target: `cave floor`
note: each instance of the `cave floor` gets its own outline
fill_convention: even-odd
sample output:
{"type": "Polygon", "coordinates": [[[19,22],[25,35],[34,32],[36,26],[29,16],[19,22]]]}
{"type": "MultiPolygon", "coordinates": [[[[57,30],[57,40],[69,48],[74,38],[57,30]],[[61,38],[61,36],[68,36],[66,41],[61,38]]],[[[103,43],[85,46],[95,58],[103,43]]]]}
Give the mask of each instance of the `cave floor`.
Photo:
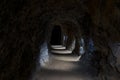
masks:
{"type": "MultiPolygon", "coordinates": [[[[65,54],[61,53],[63,54],[57,53],[59,54],[55,53],[50,55],[50,59],[49,62],[47,62],[45,66],[40,67],[36,72],[34,77],[33,80],[97,80],[97,70],[89,65],[87,64],[82,63],[80,60],[80,57],[82,56],[76,56],[78,55],[68,53],[68,55],[67,52],[65,54]]],[[[60,51],[62,50],[62,52],[67,51],[63,49],[57,49],[55,50],[60,51]]]]}

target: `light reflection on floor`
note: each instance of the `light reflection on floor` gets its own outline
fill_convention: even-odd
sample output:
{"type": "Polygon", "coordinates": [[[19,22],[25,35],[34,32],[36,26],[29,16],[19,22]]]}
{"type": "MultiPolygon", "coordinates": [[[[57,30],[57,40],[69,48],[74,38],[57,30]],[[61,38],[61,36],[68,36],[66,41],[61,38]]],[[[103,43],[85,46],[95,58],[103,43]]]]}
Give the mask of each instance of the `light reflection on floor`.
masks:
{"type": "Polygon", "coordinates": [[[73,52],[69,50],[64,50],[67,48],[65,46],[59,45],[52,45],[51,47],[54,49],[50,51],[52,52],[50,53],[62,54],[71,54],[73,52]]]}
{"type": "Polygon", "coordinates": [[[53,48],[53,50],[51,50],[51,53],[55,53],[55,54],[63,54],[63,55],[59,55],[58,57],[57,55],[52,55],[52,57],[54,57],[55,59],[57,59],[57,60],[63,60],[63,61],[79,61],[79,60],[81,56],[76,56],[76,55],[69,55],[69,54],[72,54],[72,51],[69,50],[65,50],[65,46],[62,46],[62,45],[52,45],[51,47],[53,48]],[[65,54],[65,55],[64,55],[65,54]],[[67,55],[66,54],[67,54],[67,55]],[[65,56],[66,55],[66,56],[65,56]]]}
{"type": "Polygon", "coordinates": [[[58,50],[51,50],[52,53],[63,54],[71,54],[73,52],[69,50],[60,50],[62,51],[58,50]]]}
{"type": "Polygon", "coordinates": [[[68,55],[65,56],[63,55],[64,56],[60,55],[59,56],[55,55],[51,55],[55,58],[53,59],[64,61],[70,61],[75,62],[80,60],[81,56],[71,55],[66,56],[68,55]]]}
{"type": "MultiPolygon", "coordinates": [[[[79,61],[81,56],[78,56],[74,54],[70,54],[72,53],[70,51],[69,54],[67,50],[63,50],[59,49],[60,50],[56,50],[57,51],[59,52],[55,54],[53,54],[51,53],[49,57],[50,57],[49,62],[48,64],[44,63],[46,64],[36,71],[35,75],[34,75],[32,80],[96,80],[92,78],[90,79],[91,72],[89,73],[88,74],[88,69],[86,69],[90,67],[86,67],[82,65],[81,65],[79,61]]],[[[44,46],[43,53],[45,49],[45,48],[44,46]]],[[[45,52],[46,54],[47,49],[47,47],[45,52]]],[[[54,52],[56,51],[54,49],[53,53],[54,52]]],[[[44,55],[43,57],[45,57],[44,55]]]]}
{"type": "Polygon", "coordinates": [[[61,45],[52,45],[51,47],[54,49],[66,49],[66,47],[61,45]]]}
{"type": "Polygon", "coordinates": [[[54,59],[55,60],[51,62],[53,63],[48,64],[42,68],[50,70],[66,71],[70,71],[78,67],[78,66],[73,63],[75,62],[72,62],[68,61],[70,62],[64,61],[62,61],[54,59]]]}

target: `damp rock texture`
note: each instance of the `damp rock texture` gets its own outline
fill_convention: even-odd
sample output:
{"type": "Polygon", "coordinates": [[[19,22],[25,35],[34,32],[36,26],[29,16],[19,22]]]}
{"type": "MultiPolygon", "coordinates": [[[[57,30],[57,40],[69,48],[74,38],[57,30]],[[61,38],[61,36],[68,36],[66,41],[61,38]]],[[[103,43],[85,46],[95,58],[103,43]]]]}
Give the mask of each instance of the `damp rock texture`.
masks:
{"type": "MultiPolygon", "coordinates": [[[[51,37],[51,31],[54,25],[59,25],[61,26],[64,33],[70,38],[71,38],[71,43],[74,39],[76,41],[75,46],[76,54],[79,54],[79,42],[82,36],[83,39],[84,37],[85,43],[85,49],[88,50],[86,46],[89,42],[89,39],[92,39],[94,43],[95,49],[94,56],[92,56],[90,60],[94,61],[98,58],[96,67],[98,67],[98,80],[119,80],[120,78],[120,48],[118,47],[110,47],[109,44],[119,43],[120,41],[120,5],[119,7],[120,1],[118,0],[1,0],[0,3],[0,80],[29,80],[36,69],[37,65],[38,64],[39,64],[40,46],[46,41],[48,45],[47,45],[49,49],[50,35],[51,37]],[[117,51],[112,51],[112,49],[116,50],[117,51]]],[[[66,45],[69,46],[70,44],[66,45]]]]}

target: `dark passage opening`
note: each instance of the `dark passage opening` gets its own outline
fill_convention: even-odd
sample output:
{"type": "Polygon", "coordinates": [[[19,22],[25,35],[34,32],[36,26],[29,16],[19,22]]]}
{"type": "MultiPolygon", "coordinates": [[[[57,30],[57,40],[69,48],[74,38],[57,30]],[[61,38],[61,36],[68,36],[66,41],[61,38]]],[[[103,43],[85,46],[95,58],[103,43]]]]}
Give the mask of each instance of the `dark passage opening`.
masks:
{"type": "Polygon", "coordinates": [[[50,40],[51,45],[61,45],[61,37],[62,39],[61,31],[62,33],[60,26],[54,26],[53,30],[52,31],[51,38],[51,42],[50,40]]]}

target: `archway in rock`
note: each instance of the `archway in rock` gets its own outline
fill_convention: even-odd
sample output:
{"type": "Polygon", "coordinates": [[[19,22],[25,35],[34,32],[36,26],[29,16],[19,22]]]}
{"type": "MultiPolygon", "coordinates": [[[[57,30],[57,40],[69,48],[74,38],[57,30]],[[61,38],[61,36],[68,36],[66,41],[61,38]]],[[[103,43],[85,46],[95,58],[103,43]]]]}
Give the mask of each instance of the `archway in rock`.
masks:
{"type": "Polygon", "coordinates": [[[51,36],[50,44],[53,45],[61,45],[62,43],[62,31],[60,26],[56,25],[57,26],[54,26],[52,31],[51,36]]]}

